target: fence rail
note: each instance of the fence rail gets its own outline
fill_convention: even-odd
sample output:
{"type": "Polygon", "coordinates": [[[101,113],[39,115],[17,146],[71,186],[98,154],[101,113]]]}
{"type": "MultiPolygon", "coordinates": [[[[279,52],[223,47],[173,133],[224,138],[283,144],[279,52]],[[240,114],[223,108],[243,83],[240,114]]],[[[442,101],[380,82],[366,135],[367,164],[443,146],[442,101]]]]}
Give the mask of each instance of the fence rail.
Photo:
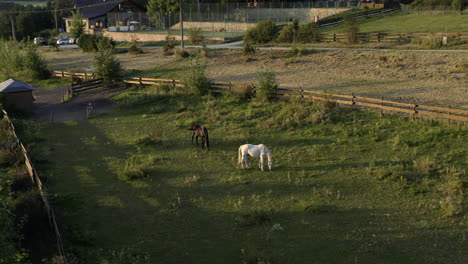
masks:
{"type": "MultiPolygon", "coordinates": [[[[468,110],[448,107],[435,106],[416,104],[416,102],[408,103],[388,100],[383,97],[379,98],[374,98],[351,95],[336,94],[320,91],[316,91],[304,89],[286,88],[278,88],[277,97],[290,98],[300,98],[306,100],[320,100],[329,101],[345,105],[358,106],[389,111],[409,114],[414,116],[421,115],[442,118],[464,122],[468,122],[468,110]]],[[[141,86],[146,85],[167,85],[176,88],[183,88],[184,86],[181,80],[171,79],[162,79],[142,77],[130,77],[122,82],[132,84],[136,84],[141,86]]],[[[227,91],[237,93],[248,93],[255,94],[255,85],[236,84],[220,82],[213,82],[211,92],[223,92],[227,91]]],[[[68,72],[60,72],[60,76],[67,76],[68,72]]],[[[79,75],[75,73],[76,76],[84,76],[83,74],[79,75]]]]}
{"type": "MultiPolygon", "coordinates": [[[[358,33],[358,37],[360,41],[365,42],[394,42],[409,41],[415,39],[425,39],[437,37],[446,37],[452,40],[468,41],[468,32],[450,33],[380,33],[358,33]]],[[[347,40],[347,34],[343,33],[320,33],[320,41],[327,42],[338,42],[347,40]]]]}
{"type": "Polygon", "coordinates": [[[36,185],[42,200],[44,204],[45,209],[49,219],[49,223],[53,229],[55,234],[58,250],[59,256],[63,258],[63,263],[66,263],[64,247],[62,242],[62,238],[59,230],[54,212],[47,198],[47,196],[44,190],[44,186],[35,168],[25,147],[19,139],[16,133],[16,130],[8,115],[6,111],[1,110],[3,114],[4,118],[7,122],[9,126],[15,140],[17,144],[20,148],[24,157],[26,166],[28,171],[28,175],[30,176],[32,183],[36,185]]]}

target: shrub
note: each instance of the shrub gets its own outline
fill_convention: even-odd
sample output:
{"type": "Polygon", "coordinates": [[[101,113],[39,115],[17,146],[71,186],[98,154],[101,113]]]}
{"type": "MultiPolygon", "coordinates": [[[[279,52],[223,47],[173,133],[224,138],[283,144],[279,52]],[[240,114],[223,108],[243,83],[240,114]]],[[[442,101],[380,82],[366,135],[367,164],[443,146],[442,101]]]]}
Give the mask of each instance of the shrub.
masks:
{"type": "Polygon", "coordinates": [[[204,37],[202,33],[202,29],[200,28],[190,28],[188,32],[188,38],[190,42],[194,43],[198,43],[203,42],[204,38],[204,37]]]}
{"type": "Polygon", "coordinates": [[[294,40],[295,34],[296,34],[294,29],[293,26],[294,25],[286,25],[279,33],[279,34],[276,40],[281,43],[292,43],[294,40]]]}
{"type": "Polygon", "coordinates": [[[296,38],[297,42],[306,43],[320,42],[320,31],[315,23],[307,23],[309,24],[304,24],[299,27],[296,38]]]}
{"type": "Polygon", "coordinates": [[[344,33],[345,33],[347,37],[348,43],[353,44],[357,43],[359,40],[359,26],[357,20],[350,14],[346,14],[343,19],[344,21],[344,33]]]}
{"type": "Polygon", "coordinates": [[[166,56],[173,55],[174,53],[173,51],[175,47],[176,42],[174,37],[168,35],[167,37],[166,35],[165,41],[163,47],[163,54],[166,56]]]}
{"type": "Polygon", "coordinates": [[[256,89],[256,97],[261,100],[265,101],[269,101],[276,98],[276,94],[278,87],[278,86],[275,73],[271,72],[261,72],[257,74],[257,81],[258,83],[256,89]]]}
{"type": "Polygon", "coordinates": [[[136,38],[133,34],[131,44],[128,51],[129,54],[135,55],[143,53],[142,49],[139,48],[139,45],[138,38],[136,38]]]}
{"type": "Polygon", "coordinates": [[[251,55],[255,54],[256,50],[255,47],[254,47],[248,42],[244,42],[243,49],[243,56],[251,55]]]}
{"type": "Polygon", "coordinates": [[[101,50],[107,49],[112,50],[115,46],[115,42],[110,38],[108,38],[102,35],[88,34],[82,34],[78,40],[78,41],[77,45],[81,48],[83,52],[95,52],[101,50]]]}
{"type": "Polygon", "coordinates": [[[47,79],[51,74],[47,68],[47,63],[39,54],[36,46],[30,43],[19,43],[11,41],[6,41],[0,40],[0,78],[3,79],[20,77],[24,79],[25,77],[33,79],[47,79]]]}
{"type": "Polygon", "coordinates": [[[265,21],[260,21],[255,27],[249,28],[246,32],[244,36],[244,41],[246,42],[250,42],[255,44],[262,43],[266,43],[271,41],[275,38],[276,34],[276,26],[274,22],[270,20],[263,20],[265,21]]]}
{"type": "Polygon", "coordinates": [[[201,95],[205,95],[210,91],[212,81],[207,77],[206,72],[206,64],[202,63],[199,58],[195,58],[195,59],[191,61],[187,69],[182,81],[186,89],[190,92],[194,94],[201,95]]]}
{"type": "Polygon", "coordinates": [[[101,50],[95,54],[94,59],[95,76],[99,78],[102,78],[105,85],[109,87],[115,84],[115,82],[121,78],[122,69],[119,61],[116,59],[111,50],[101,50]]]}

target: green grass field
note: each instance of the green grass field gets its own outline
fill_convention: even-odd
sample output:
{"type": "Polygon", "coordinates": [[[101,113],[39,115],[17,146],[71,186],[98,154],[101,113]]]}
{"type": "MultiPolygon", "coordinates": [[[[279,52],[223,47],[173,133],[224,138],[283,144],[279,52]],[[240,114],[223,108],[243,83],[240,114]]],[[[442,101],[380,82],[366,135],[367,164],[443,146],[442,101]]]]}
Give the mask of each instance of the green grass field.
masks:
{"type": "Polygon", "coordinates": [[[45,179],[63,230],[67,251],[81,263],[442,263],[466,263],[466,199],[463,194],[466,189],[466,162],[468,135],[467,127],[421,120],[411,122],[407,117],[391,116],[379,117],[378,113],[332,107],[323,104],[267,103],[244,101],[232,96],[218,98],[168,94],[158,95],[150,89],[123,94],[116,99],[119,107],[112,112],[94,117],[84,122],[46,123],[31,121],[18,122],[19,132],[34,156],[42,156],[42,163],[37,164],[40,176],[45,179]],[[273,153],[274,167],[272,172],[261,172],[257,167],[257,160],[251,158],[252,168],[241,170],[237,164],[237,148],[243,143],[266,144],[273,153]],[[209,128],[211,148],[208,152],[190,144],[189,124],[199,122],[209,128]],[[324,123],[316,123],[320,118],[324,123]]]}
{"type": "MultiPolygon", "coordinates": [[[[362,32],[379,32],[383,33],[398,32],[467,32],[468,28],[468,14],[460,15],[441,15],[405,14],[400,12],[397,12],[386,15],[358,19],[360,30],[362,32]]],[[[340,25],[326,27],[321,30],[322,32],[335,33],[342,33],[344,29],[343,24],[338,24],[340,25]]]]}

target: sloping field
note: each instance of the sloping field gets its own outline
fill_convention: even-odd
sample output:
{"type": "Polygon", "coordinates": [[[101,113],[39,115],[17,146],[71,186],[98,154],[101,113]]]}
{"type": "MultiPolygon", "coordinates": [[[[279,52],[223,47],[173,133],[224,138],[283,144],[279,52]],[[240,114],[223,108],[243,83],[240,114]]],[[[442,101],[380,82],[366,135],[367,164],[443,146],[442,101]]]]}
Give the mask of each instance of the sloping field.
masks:
{"type": "MultiPolygon", "coordinates": [[[[378,32],[383,33],[398,32],[396,33],[405,32],[409,32],[413,33],[420,32],[432,32],[436,33],[451,32],[468,32],[468,14],[458,15],[452,14],[448,15],[436,14],[407,14],[400,12],[396,12],[386,15],[358,19],[360,31],[363,32],[378,32]]],[[[322,32],[335,33],[342,33],[344,30],[343,24],[326,27],[321,29],[322,32]]]]}
{"type": "MultiPolygon", "coordinates": [[[[421,52],[405,51],[332,51],[312,53],[305,51],[299,56],[291,55],[285,51],[259,51],[249,60],[242,56],[240,50],[210,50],[206,59],[208,76],[217,81],[230,82],[242,84],[256,83],[256,72],[267,70],[276,72],[280,86],[300,88],[339,93],[360,95],[379,98],[383,96],[388,99],[399,99],[429,104],[463,107],[468,107],[468,88],[466,84],[468,79],[468,53],[421,52]]],[[[144,54],[134,56],[124,53],[116,55],[130,76],[154,77],[181,79],[189,60],[179,58],[175,56],[163,56],[160,49],[146,49],[144,54]]],[[[52,68],[67,71],[72,69],[81,73],[92,66],[92,55],[82,53],[78,50],[65,49],[58,52],[44,52],[45,56],[52,68]]],[[[193,53],[193,48],[188,50],[193,53]]]]}
{"type": "Polygon", "coordinates": [[[40,174],[48,183],[48,188],[59,216],[70,258],[79,263],[393,263],[466,263],[466,199],[463,194],[466,190],[466,162],[468,135],[466,126],[452,126],[424,121],[413,122],[401,117],[379,117],[376,113],[336,108],[326,104],[274,103],[247,102],[231,96],[200,98],[182,95],[157,95],[149,89],[123,94],[116,99],[119,106],[114,112],[95,117],[85,122],[47,123],[28,122],[19,127],[31,126],[35,129],[22,129],[23,135],[33,153],[40,154],[43,162],[37,166],[40,174]],[[252,169],[241,170],[237,165],[237,148],[244,143],[265,143],[273,153],[274,165],[272,172],[261,172],[257,167],[257,160],[251,159],[252,169]],[[208,127],[211,146],[209,153],[190,143],[189,125],[196,121],[208,127]]]}

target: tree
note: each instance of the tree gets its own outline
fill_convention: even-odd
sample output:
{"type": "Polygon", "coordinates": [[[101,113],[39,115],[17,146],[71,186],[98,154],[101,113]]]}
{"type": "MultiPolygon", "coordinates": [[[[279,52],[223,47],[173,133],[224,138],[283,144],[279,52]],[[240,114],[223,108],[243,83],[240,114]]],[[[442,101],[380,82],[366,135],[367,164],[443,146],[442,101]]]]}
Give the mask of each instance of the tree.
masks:
{"type": "Polygon", "coordinates": [[[452,4],[452,8],[456,9],[461,14],[462,11],[464,7],[464,0],[453,0],[452,4]]]}
{"type": "Polygon", "coordinates": [[[149,15],[154,24],[159,24],[164,23],[164,27],[168,30],[170,26],[170,22],[169,20],[170,16],[179,10],[179,0],[149,0],[147,6],[147,12],[149,15]],[[160,21],[164,20],[164,22],[160,21]]]}
{"type": "Polygon", "coordinates": [[[73,38],[79,38],[84,32],[85,22],[84,24],[83,19],[79,12],[72,12],[73,14],[70,31],[70,36],[73,38]]]}
{"type": "Polygon", "coordinates": [[[102,49],[95,53],[94,58],[94,63],[95,73],[98,78],[102,78],[105,85],[109,87],[113,86],[121,77],[122,69],[121,65],[119,61],[113,54],[111,49],[102,49]]]}

